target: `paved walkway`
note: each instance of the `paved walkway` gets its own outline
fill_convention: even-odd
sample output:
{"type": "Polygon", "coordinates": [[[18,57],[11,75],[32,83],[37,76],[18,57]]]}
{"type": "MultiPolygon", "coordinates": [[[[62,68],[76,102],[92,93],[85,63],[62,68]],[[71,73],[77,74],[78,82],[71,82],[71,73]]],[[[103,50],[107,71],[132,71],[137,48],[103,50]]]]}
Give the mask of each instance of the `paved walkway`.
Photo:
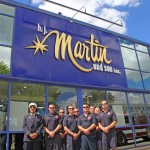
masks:
{"type": "Polygon", "coordinates": [[[131,148],[118,148],[118,150],[150,150],[150,146],[139,146],[141,147],[131,148]]]}

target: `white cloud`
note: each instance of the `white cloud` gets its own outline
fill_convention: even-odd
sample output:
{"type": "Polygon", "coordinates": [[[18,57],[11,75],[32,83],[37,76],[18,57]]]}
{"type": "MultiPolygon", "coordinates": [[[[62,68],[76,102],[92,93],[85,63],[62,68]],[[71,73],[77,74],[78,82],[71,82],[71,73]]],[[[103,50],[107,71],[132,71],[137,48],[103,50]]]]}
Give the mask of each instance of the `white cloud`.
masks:
{"type": "Polygon", "coordinates": [[[34,4],[38,4],[44,1],[42,0],[32,0],[33,5],[34,4]]]}
{"type": "MultiPolygon", "coordinates": [[[[122,21],[123,27],[118,26],[107,22],[99,19],[97,19],[81,13],[77,13],[76,15],[76,11],[71,10],[51,3],[45,2],[39,6],[39,8],[50,11],[56,13],[60,12],[63,14],[62,15],[79,20],[85,22],[101,27],[105,29],[108,28],[108,29],[122,34],[126,34],[127,33],[126,20],[129,15],[130,14],[126,11],[122,11],[119,9],[116,8],[119,7],[138,7],[140,4],[140,0],[60,0],[51,0],[51,1],[64,5],[80,10],[81,8],[81,11],[85,12],[85,7],[86,9],[86,13],[88,13],[110,21],[115,22],[119,24],[121,24],[122,21]]],[[[31,0],[34,1],[42,1],[40,0],[31,0]]]]}

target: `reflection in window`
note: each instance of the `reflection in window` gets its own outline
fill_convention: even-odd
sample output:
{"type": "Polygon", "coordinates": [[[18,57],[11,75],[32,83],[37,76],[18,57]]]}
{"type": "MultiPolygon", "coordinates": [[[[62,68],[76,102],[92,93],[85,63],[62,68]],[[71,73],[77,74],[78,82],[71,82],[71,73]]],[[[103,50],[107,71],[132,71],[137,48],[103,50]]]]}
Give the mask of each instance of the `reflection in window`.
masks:
{"type": "Polygon", "coordinates": [[[139,89],[143,89],[143,85],[140,72],[131,70],[126,70],[128,69],[125,70],[127,79],[128,88],[139,89]]]}
{"type": "Polygon", "coordinates": [[[12,83],[11,95],[10,110],[10,130],[20,131],[22,130],[22,126],[23,118],[28,112],[28,106],[30,102],[34,102],[37,103],[38,107],[38,109],[37,113],[42,114],[40,115],[45,115],[45,86],[43,85],[34,84],[20,83],[12,83]]]}
{"type": "Polygon", "coordinates": [[[124,92],[109,91],[107,92],[108,100],[109,104],[111,107],[115,112],[117,116],[117,120],[118,120],[117,126],[129,125],[130,123],[129,113],[127,103],[126,96],[124,92]]]}
{"type": "Polygon", "coordinates": [[[148,112],[149,116],[148,114],[150,120],[150,94],[145,94],[146,104],[146,105],[148,112]]]}
{"type": "Polygon", "coordinates": [[[137,127],[138,126],[134,127],[134,132],[136,139],[136,146],[141,146],[145,144],[150,144],[146,142],[149,141],[150,135],[150,126],[145,126],[147,125],[143,126],[137,127]]]}
{"type": "Polygon", "coordinates": [[[136,50],[137,50],[148,53],[148,48],[146,46],[138,44],[135,44],[135,46],[136,50]]]}
{"type": "Polygon", "coordinates": [[[129,49],[127,48],[121,47],[121,51],[122,55],[125,68],[128,68],[135,69],[139,70],[139,68],[136,55],[134,50],[129,49]]]}
{"type": "Polygon", "coordinates": [[[54,103],[56,105],[57,111],[60,108],[66,110],[66,106],[69,104],[71,104],[75,106],[73,107],[77,107],[77,97],[76,90],[75,88],[61,87],[54,86],[50,86],[48,90],[48,102],[50,103],[54,103]]]}
{"type": "Polygon", "coordinates": [[[97,106],[101,106],[101,101],[106,99],[106,96],[105,91],[101,90],[95,90],[83,89],[83,95],[82,95],[84,102],[91,104],[89,105],[97,106]]]}
{"type": "Polygon", "coordinates": [[[14,7],[8,6],[9,5],[0,4],[0,13],[6,14],[12,16],[14,16],[14,7]]]}
{"type": "Polygon", "coordinates": [[[0,150],[6,150],[6,145],[7,135],[5,134],[0,134],[0,150]]]}
{"type": "Polygon", "coordinates": [[[119,38],[119,42],[121,46],[123,46],[134,49],[134,45],[132,41],[131,43],[131,41],[119,38]]]}
{"type": "Polygon", "coordinates": [[[150,73],[143,73],[142,71],[142,75],[144,86],[145,89],[150,89],[150,73]]]}
{"type": "Polygon", "coordinates": [[[6,129],[6,127],[7,123],[6,125],[7,121],[6,123],[7,112],[7,108],[8,94],[8,83],[3,81],[0,81],[0,131],[5,131],[6,129]]]}
{"type": "Polygon", "coordinates": [[[12,18],[0,15],[0,21],[1,19],[0,24],[0,44],[12,45],[12,41],[13,27],[13,20],[15,19],[12,18]]]}
{"type": "Polygon", "coordinates": [[[129,103],[130,103],[130,107],[132,118],[133,123],[134,125],[147,124],[148,122],[148,120],[145,107],[144,99],[143,94],[133,93],[128,93],[129,103]]]}
{"type": "Polygon", "coordinates": [[[149,66],[150,62],[150,58],[149,55],[141,52],[137,52],[139,62],[141,70],[143,71],[147,71],[150,72],[150,67],[149,66]]]}
{"type": "Polygon", "coordinates": [[[0,74],[10,74],[10,68],[11,54],[11,48],[2,46],[0,46],[0,74]]]}

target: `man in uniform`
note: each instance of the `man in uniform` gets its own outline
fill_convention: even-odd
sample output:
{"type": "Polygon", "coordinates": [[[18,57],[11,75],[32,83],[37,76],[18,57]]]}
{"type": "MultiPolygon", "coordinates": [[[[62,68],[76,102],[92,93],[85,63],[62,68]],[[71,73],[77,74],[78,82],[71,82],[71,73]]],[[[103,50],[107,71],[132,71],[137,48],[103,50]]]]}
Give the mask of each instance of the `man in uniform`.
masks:
{"type": "Polygon", "coordinates": [[[80,142],[81,140],[79,136],[81,132],[79,130],[77,125],[78,121],[78,119],[76,115],[75,117],[74,111],[74,107],[72,105],[68,105],[66,109],[67,113],[67,115],[64,119],[63,123],[64,129],[67,133],[67,150],[80,150],[80,142]]]}
{"type": "Polygon", "coordinates": [[[62,117],[57,113],[56,112],[56,106],[54,104],[50,104],[49,107],[49,114],[45,115],[44,118],[44,129],[46,133],[45,134],[45,144],[46,150],[60,150],[61,148],[61,140],[59,132],[62,127],[62,117]]]}
{"type": "Polygon", "coordinates": [[[84,103],[83,106],[83,110],[84,114],[80,115],[78,119],[78,127],[80,131],[81,129],[81,146],[82,150],[97,150],[97,143],[95,135],[95,129],[97,125],[97,120],[95,114],[91,114],[89,111],[89,105],[88,103],[84,103]]]}
{"type": "Polygon", "coordinates": [[[29,106],[29,114],[25,116],[23,121],[24,137],[24,150],[42,150],[42,134],[41,132],[43,128],[43,120],[41,115],[37,114],[36,115],[37,105],[36,103],[30,103],[29,106]]]}
{"type": "Polygon", "coordinates": [[[102,144],[103,150],[110,150],[110,147],[113,150],[117,150],[116,137],[115,127],[117,123],[117,118],[115,112],[109,109],[109,106],[107,101],[106,100],[102,100],[102,110],[98,115],[98,122],[99,128],[103,131],[102,134],[102,144]]]}

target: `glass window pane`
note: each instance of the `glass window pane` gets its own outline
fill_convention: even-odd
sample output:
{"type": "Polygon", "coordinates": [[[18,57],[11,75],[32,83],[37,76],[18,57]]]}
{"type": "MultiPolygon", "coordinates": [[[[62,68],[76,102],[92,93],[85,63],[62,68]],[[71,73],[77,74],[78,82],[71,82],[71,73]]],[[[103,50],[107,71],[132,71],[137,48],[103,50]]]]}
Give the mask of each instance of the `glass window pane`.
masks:
{"type": "Polygon", "coordinates": [[[141,72],[130,70],[125,69],[127,70],[125,70],[127,79],[128,88],[139,89],[143,89],[143,85],[142,80],[140,73],[141,72]]]}
{"type": "Polygon", "coordinates": [[[139,70],[139,68],[136,55],[135,51],[127,48],[121,47],[121,51],[122,55],[125,68],[129,68],[139,70]]]}
{"type": "Polygon", "coordinates": [[[36,112],[42,115],[45,115],[45,87],[46,86],[37,84],[19,83],[12,83],[11,99],[10,104],[10,130],[18,131],[22,131],[23,130],[22,128],[23,118],[27,113],[28,115],[28,107],[29,103],[34,102],[36,103],[38,107],[38,112],[36,112]]]}
{"type": "Polygon", "coordinates": [[[132,41],[127,40],[119,38],[119,43],[122,47],[123,46],[130,48],[133,48],[134,50],[134,45],[132,41]]]}
{"type": "Polygon", "coordinates": [[[102,99],[103,100],[107,99],[106,98],[106,94],[105,91],[101,90],[97,90],[83,89],[82,93],[83,92],[82,98],[83,97],[84,102],[91,104],[89,105],[97,106],[101,106],[102,99]]]}
{"type": "Polygon", "coordinates": [[[56,106],[57,110],[61,108],[62,109],[66,110],[66,106],[69,104],[71,104],[75,106],[73,107],[77,107],[77,98],[76,89],[74,88],[63,87],[51,86],[50,88],[49,86],[48,93],[48,102],[50,103],[54,103],[56,106]]]}
{"type": "Polygon", "coordinates": [[[150,73],[142,73],[142,75],[144,86],[145,89],[150,89],[150,73]]]}
{"type": "Polygon", "coordinates": [[[134,125],[147,124],[148,122],[148,120],[145,107],[144,99],[143,94],[135,93],[128,93],[129,103],[130,103],[130,107],[132,118],[133,123],[134,125]]]}
{"type": "Polygon", "coordinates": [[[0,24],[0,44],[12,45],[10,44],[12,44],[12,40],[13,28],[13,20],[15,19],[12,18],[0,15],[0,21],[1,19],[0,24]]]}
{"type": "Polygon", "coordinates": [[[141,70],[144,71],[150,72],[150,59],[149,54],[146,54],[141,52],[137,52],[139,62],[141,70]]]}
{"type": "Polygon", "coordinates": [[[10,74],[10,69],[11,55],[11,48],[8,47],[0,46],[0,74],[10,74]]]}
{"type": "Polygon", "coordinates": [[[148,48],[146,46],[138,44],[135,44],[135,46],[136,50],[137,50],[148,53],[148,48]]]}
{"type": "Polygon", "coordinates": [[[6,121],[7,115],[7,109],[8,95],[8,83],[3,81],[0,81],[0,131],[5,131],[6,130],[7,120],[6,121]]]}
{"type": "Polygon", "coordinates": [[[137,126],[139,127],[134,127],[134,131],[136,139],[136,146],[150,145],[148,144],[150,144],[149,139],[150,141],[150,126],[137,126]]]}
{"type": "Polygon", "coordinates": [[[3,133],[4,134],[0,134],[0,150],[6,150],[6,145],[7,135],[3,133]]]}
{"type": "Polygon", "coordinates": [[[14,7],[8,6],[9,5],[0,4],[0,13],[3,13],[9,15],[14,16],[14,7]]]}
{"type": "Polygon", "coordinates": [[[115,112],[117,116],[118,121],[117,126],[122,126],[129,125],[131,124],[129,114],[127,103],[126,96],[124,92],[109,91],[107,92],[108,100],[110,106],[115,112]]]}
{"type": "Polygon", "coordinates": [[[150,94],[145,94],[146,103],[147,111],[148,109],[149,118],[150,120],[150,94]]]}

